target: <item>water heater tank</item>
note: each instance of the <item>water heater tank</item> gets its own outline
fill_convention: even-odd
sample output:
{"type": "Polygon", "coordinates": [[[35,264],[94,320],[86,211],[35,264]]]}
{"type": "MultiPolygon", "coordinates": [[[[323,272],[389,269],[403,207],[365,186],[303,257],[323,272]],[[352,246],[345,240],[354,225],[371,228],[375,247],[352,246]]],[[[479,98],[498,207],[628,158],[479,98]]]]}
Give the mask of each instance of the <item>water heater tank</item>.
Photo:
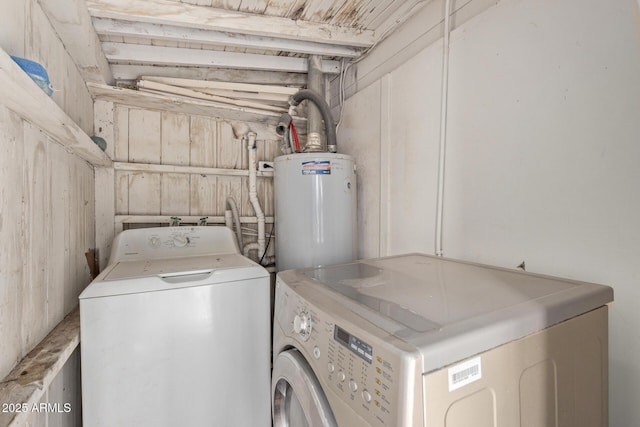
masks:
{"type": "Polygon", "coordinates": [[[279,271],[297,268],[304,268],[353,261],[356,256],[356,183],[355,166],[352,156],[332,153],[302,153],[280,156],[275,159],[274,183],[275,195],[276,264],[279,271]]]}

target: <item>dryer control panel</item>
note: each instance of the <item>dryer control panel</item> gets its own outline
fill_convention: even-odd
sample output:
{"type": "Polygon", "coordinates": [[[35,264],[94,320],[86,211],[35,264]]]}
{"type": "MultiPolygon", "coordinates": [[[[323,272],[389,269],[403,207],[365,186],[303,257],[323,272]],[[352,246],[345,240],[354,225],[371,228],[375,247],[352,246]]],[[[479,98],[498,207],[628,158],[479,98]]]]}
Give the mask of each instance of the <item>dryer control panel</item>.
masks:
{"type": "Polygon", "coordinates": [[[413,425],[412,416],[401,408],[400,402],[413,402],[415,391],[421,387],[420,378],[415,377],[416,355],[400,350],[377,336],[374,325],[355,325],[353,314],[336,306],[335,302],[310,287],[293,285],[294,291],[279,280],[276,289],[276,323],[280,324],[284,332],[296,341],[298,349],[303,352],[331,402],[331,396],[344,402],[371,426],[390,426],[413,425]],[[278,305],[284,301],[284,306],[278,305]]]}

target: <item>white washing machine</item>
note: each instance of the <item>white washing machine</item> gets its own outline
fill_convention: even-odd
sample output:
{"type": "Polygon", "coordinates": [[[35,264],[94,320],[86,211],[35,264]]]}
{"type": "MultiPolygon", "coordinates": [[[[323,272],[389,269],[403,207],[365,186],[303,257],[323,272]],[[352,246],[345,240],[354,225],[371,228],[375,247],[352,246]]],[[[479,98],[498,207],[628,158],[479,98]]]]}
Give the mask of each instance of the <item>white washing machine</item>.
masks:
{"type": "Polygon", "coordinates": [[[263,426],[270,426],[270,281],[268,272],[256,263],[240,255],[232,232],[227,227],[188,227],[184,226],[128,230],[118,235],[114,241],[109,266],[80,294],[83,425],[88,427],[263,426]]]}
{"type": "Polygon", "coordinates": [[[286,271],[277,275],[274,326],[274,367],[272,375],[272,411],[275,427],[354,427],[359,426],[418,427],[606,427],[608,418],[607,381],[607,304],[614,298],[611,287],[555,278],[417,254],[411,254],[312,269],[286,271]]]}

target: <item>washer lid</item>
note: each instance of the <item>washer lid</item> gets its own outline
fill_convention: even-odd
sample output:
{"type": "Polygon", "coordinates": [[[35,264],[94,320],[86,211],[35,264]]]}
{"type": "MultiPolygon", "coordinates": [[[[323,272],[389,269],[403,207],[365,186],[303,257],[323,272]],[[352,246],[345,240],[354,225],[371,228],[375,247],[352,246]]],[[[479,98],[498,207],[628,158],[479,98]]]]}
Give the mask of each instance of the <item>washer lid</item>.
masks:
{"type": "Polygon", "coordinates": [[[297,281],[325,289],[339,304],[387,332],[416,347],[423,355],[425,372],[438,368],[553,325],[604,305],[613,300],[613,291],[610,287],[583,282],[574,281],[418,254],[359,261],[355,263],[280,273],[281,279],[295,288],[297,281]]]}
{"type": "Polygon", "coordinates": [[[223,254],[167,259],[155,259],[135,261],[122,261],[111,265],[96,278],[80,295],[81,299],[111,296],[198,286],[257,278],[268,277],[269,273],[261,266],[243,256],[235,254],[223,254]]]}

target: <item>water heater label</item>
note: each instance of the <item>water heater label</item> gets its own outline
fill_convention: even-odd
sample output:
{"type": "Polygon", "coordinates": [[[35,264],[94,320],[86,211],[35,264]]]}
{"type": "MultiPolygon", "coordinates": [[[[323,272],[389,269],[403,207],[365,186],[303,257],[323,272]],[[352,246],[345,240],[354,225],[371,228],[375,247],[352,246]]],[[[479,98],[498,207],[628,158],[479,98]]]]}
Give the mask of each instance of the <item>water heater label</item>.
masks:
{"type": "Polygon", "coordinates": [[[467,361],[448,369],[449,387],[450,392],[457,389],[474,382],[482,378],[481,361],[480,356],[467,361]]]}
{"type": "Polygon", "coordinates": [[[320,175],[331,174],[331,162],[328,160],[324,161],[310,161],[302,162],[302,175],[320,175]]]}

